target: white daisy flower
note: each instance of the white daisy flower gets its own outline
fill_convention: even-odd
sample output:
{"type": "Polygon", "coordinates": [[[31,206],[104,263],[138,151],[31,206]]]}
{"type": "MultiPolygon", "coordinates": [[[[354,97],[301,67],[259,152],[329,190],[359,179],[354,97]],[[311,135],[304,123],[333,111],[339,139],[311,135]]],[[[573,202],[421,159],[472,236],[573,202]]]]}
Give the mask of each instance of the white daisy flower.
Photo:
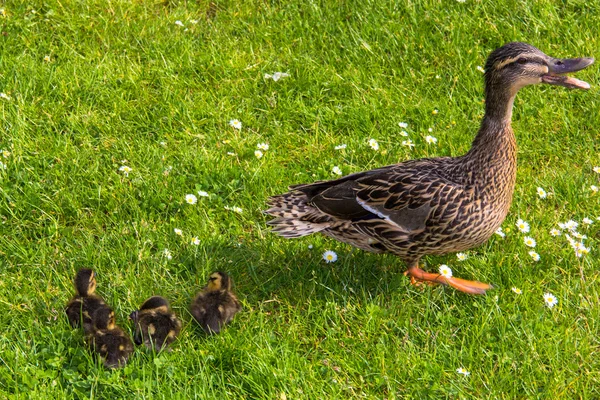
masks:
{"type": "Polygon", "coordinates": [[[561,232],[557,229],[555,228],[551,230],[550,231],[550,235],[554,237],[559,236],[560,236],[561,232]]]}
{"type": "Polygon", "coordinates": [[[511,290],[515,293],[520,295],[521,293],[522,295],[522,290],[518,288],[514,287],[512,287],[511,290]]]}
{"type": "Polygon", "coordinates": [[[226,206],[224,208],[229,211],[231,211],[239,214],[243,213],[243,209],[239,207],[235,206],[232,207],[226,206]]]}
{"type": "Polygon", "coordinates": [[[174,233],[179,236],[183,236],[183,232],[182,230],[178,228],[174,228],[174,233]]]}
{"type": "Polygon", "coordinates": [[[340,144],[342,145],[335,146],[334,149],[337,150],[341,150],[346,148],[348,146],[345,144],[340,144]]]}
{"type": "Polygon", "coordinates": [[[5,100],[10,101],[11,99],[12,98],[3,92],[0,92],[0,98],[4,99],[5,100]]]}
{"type": "Polygon", "coordinates": [[[574,249],[576,257],[580,258],[584,255],[589,254],[590,249],[585,246],[583,242],[577,242],[570,238],[566,235],[569,242],[573,249],[574,249]]]}
{"type": "Polygon", "coordinates": [[[242,124],[239,120],[235,119],[233,119],[229,121],[229,125],[234,128],[240,130],[242,129],[242,124]]]}
{"type": "Polygon", "coordinates": [[[124,165],[119,168],[119,171],[123,172],[123,174],[127,177],[132,170],[133,169],[128,166],[126,166],[124,165]]]}
{"type": "Polygon", "coordinates": [[[181,27],[184,27],[184,24],[181,22],[183,21],[177,20],[176,19],[175,24],[181,27]]]}
{"type": "Polygon", "coordinates": [[[550,293],[545,293],[543,296],[544,301],[545,305],[549,308],[553,308],[558,302],[557,298],[552,294],[550,293]]]}
{"type": "Polygon", "coordinates": [[[159,142],[160,145],[164,147],[168,146],[166,145],[168,144],[164,141],[159,142]]]}
{"type": "Polygon", "coordinates": [[[452,270],[447,265],[443,264],[441,266],[440,264],[439,271],[440,275],[444,276],[446,278],[451,278],[452,276],[452,270]]]}
{"type": "Polygon", "coordinates": [[[400,134],[400,136],[407,137],[409,136],[408,132],[404,131],[401,131],[400,134]]]}
{"type": "Polygon", "coordinates": [[[530,251],[529,253],[530,257],[534,260],[532,261],[536,261],[536,262],[540,260],[540,258],[539,254],[534,251],[530,251]]]}
{"type": "Polygon", "coordinates": [[[259,150],[267,151],[269,149],[269,145],[266,143],[260,143],[256,145],[259,150]]]}
{"type": "Polygon", "coordinates": [[[7,150],[3,150],[5,149],[1,150],[0,151],[0,152],[4,158],[8,158],[11,154],[11,152],[7,150]]]}
{"type": "Polygon", "coordinates": [[[233,152],[227,152],[226,154],[229,156],[237,156],[237,154],[233,152]]]}
{"type": "Polygon", "coordinates": [[[538,196],[542,199],[545,199],[547,197],[547,193],[546,192],[543,188],[539,187],[537,188],[537,192],[538,196]]]}
{"type": "Polygon", "coordinates": [[[185,201],[189,204],[193,205],[197,203],[197,198],[195,195],[191,194],[186,194],[185,199],[185,201]]]}
{"type": "Polygon", "coordinates": [[[457,368],[456,372],[459,374],[466,376],[469,376],[470,374],[470,372],[465,369],[461,367],[459,368],[457,368]]]}
{"type": "Polygon", "coordinates": [[[7,165],[2,162],[0,162],[0,168],[1,170],[5,170],[7,169],[7,165]]]}
{"type": "Polygon", "coordinates": [[[593,166],[593,171],[596,173],[600,173],[600,168],[599,166],[595,166],[594,168],[593,166]]]}
{"type": "Polygon", "coordinates": [[[436,144],[438,139],[430,135],[429,135],[425,137],[425,141],[429,144],[436,144]]]}
{"type": "Polygon", "coordinates": [[[582,223],[586,225],[590,225],[593,224],[593,221],[587,217],[582,220],[582,223]]]}
{"type": "Polygon", "coordinates": [[[43,59],[44,62],[50,62],[51,60],[51,59],[50,55],[45,55],[43,59]]]}
{"type": "Polygon", "coordinates": [[[254,154],[257,159],[258,159],[262,158],[264,154],[263,153],[261,150],[255,150],[254,154]]]}
{"type": "Polygon", "coordinates": [[[288,77],[291,76],[287,73],[281,72],[275,72],[272,76],[273,81],[277,82],[279,80],[282,78],[288,77]]]}
{"type": "Polygon", "coordinates": [[[456,254],[458,261],[463,261],[467,259],[468,258],[467,254],[463,253],[458,253],[456,254]]]}
{"type": "Polygon", "coordinates": [[[164,257],[168,259],[169,260],[173,259],[172,258],[172,254],[169,249],[164,249],[163,253],[164,257]]]}
{"type": "Polygon", "coordinates": [[[399,122],[398,125],[400,128],[405,129],[408,127],[408,123],[404,122],[399,122]]]}
{"type": "Polygon", "coordinates": [[[501,227],[500,227],[495,231],[495,235],[496,234],[503,238],[507,235],[503,232],[501,227]]]}
{"type": "Polygon", "coordinates": [[[415,145],[412,141],[412,140],[409,139],[401,142],[402,146],[404,146],[408,147],[412,149],[415,145]]]}
{"type": "MultiPolygon", "coordinates": [[[[572,231],[576,230],[579,224],[576,221],[570,220],[564,224],[565,229],[572,231]]],[[[560,227],[560,224],[559,225],[560,227]]]]}
{"type": "Polygon", "coordinates": [[[308,249],[313,249],[313,245],[311,244],[309,244],[308,247],[308,249]]]}
{"type": "MultiPolygon", "coordinates": [[[[590,189],[594,194],[598,192],[599,190],[598,186],[592,185],[591,184],[590,189]]],[[[2,97],[2,93],[0,93],[0,97],[2,97]]]]}
{"type": "Polygon", "coordinates": [[[524,233],[528,233],[530,231],[530,227],[529,224],[521,219],[518,219],[517,223],[516,221],[516,225],[520,232],[524,233]]]}
{"type": "Polygon", "coordinates": [[[527,236],[525,237],[524,238],[524,244],[529,247],[533,247],[532,248],[536,247],[536,240],[531,237],[527,236]]]}
{"type": "Polygon", "coordinates": [[[265,73],[264,75],[264,79],[271,79],[276,82],[282,78],[283,78],[291,76],[287,73],[281,72],[276,72],[272,74],[265,73]]]}
{"type": "Polygon", "coordinates": [[[205,191],[200,190],[200,191],[197,192],[198,196],[203,197],[209,197],[209,194],[205,191]]]}
{"type": "Polygon", "coordinates": [[[326,263],[331,263],[337,261],[338,257],[336,253],[334,251],[328,250],[324,252],[322,256],[326,263]]]}
{"type": "Polygon", "coordinates": [[[332,170],[332,173],[336,175],[342,175],[343,173],[341,169],[337,166],[334,166],[332,170]]]}
{"type": "Polygon", "coordinates": [[[479,72],[484,73],[485,71],[483,67],[481,66],[477,66],[476,68],[479,72]]]}
{"type": "Polygon", "coordinates": [[[379,145],[376,139],[371,138],[370,140],[369,138],[368,144],[372,149],[376,151],[379,150],[379,145]]]}
{"type": "Polygon", "coordinates": [[[191,244],[196,245],[196,246],[200,244],[200,241],[198,237],[193,237],[191,240],[191,244]]]}
{"type": "Polygon", "coordinates": [[[428,132],[430,133],[433,132],[433,128],[429,127],[431,128],[428,128],[428,132]]]}

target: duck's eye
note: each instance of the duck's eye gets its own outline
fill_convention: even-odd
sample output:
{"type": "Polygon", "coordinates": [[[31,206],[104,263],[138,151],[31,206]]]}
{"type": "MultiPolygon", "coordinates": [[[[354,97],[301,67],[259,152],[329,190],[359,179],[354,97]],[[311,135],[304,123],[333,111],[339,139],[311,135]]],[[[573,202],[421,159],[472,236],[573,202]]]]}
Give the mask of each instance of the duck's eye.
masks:
{"type": "Polygon", "coordinates": [[[519,64],[526,64],[528,61],[524,58],[519,58],[516,62],[519,64]]]}

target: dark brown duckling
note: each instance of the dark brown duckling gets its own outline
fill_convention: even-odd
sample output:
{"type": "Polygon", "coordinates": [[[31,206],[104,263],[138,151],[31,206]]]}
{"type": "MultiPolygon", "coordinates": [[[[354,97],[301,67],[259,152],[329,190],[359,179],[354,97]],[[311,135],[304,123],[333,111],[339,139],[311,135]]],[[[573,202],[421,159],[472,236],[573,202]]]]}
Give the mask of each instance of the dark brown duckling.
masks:
{"type": "Polygon", "coordinates": [[[84,268],[78,271],[74,279],[74,285],[77,293],[67,305],[65,311],[69,320],[70,324],[73,328],[82,327],[85,333],[90,333],[94,328],[93,317],[96,311],[102,308],[107,308],[110,312],[110,308],[101,297],[94,293],[96,288],[96,274],[92,269],[84,268]]]}
{"type": "Polygon", "coordinates": [[[99,355],[102,359],[104,366],[108,368],[124,367],[134,349],[133,344],[128,334],[115,324],[115,320],[114,311],[108,308],[99,308],[94,315],[94,326],[93,330],[88,336],[88,343],[92,351],[99,355]]]}
{"type": "Polygon", "coordinates": [[[231,321],[237,312],[241,310],[241,305],[234,293],[231,290],[232,281],[226,273],[218,271],[211,274],[207,285],[194,299],[190,307],[190,311],[203,330],[208,334],[219,333],[222,327],[231,321]]]}
{"type": "Polygon", "coordinates": [[[171,310],[168,301],[164,298],[160,296],[152,296],[143,303],[139,310],[134,311],[129,315],[135,325],[134,342],[138,345],[144,344],[149,349],[153,348],[158,352],[165,348],[173,342],[181,330],[181,322],[171,310]]]}

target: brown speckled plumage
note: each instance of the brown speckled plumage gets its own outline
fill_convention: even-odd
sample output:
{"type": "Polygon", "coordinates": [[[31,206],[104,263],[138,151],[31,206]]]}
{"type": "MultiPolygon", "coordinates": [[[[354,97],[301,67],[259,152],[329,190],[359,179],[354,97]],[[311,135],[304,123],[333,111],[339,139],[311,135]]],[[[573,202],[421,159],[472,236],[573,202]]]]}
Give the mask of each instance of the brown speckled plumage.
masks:
{"type": "Polygon", "coordinates": [[[469,153],[459,157],[446,157],[412,160],[369,171],[353,174],[336,180],[291,186],[290,192],[269,198],[269,208],[266,213],[275,217],[270,223],[275,233],[287,238],[298,237],[318,232],[365,250],[377,253],[392,253],[403,259],[409,267],[409,274],[421,280],[450,284],[459,289],[471,293],[484,293],[489,285],[469,281],[439,279],[418,269],[418,261],[422,256],[467,250],[486,242],[502,223],[510,208],[516,177],[517,146],[511,126],[512,105],[517,91],[527,85],[543,82],[570,87],[585,88],[586,83],[574,79],[556,75],[581,69],[592,63],[593,59],[558,60],[547,56],[534,47],[523,43],[510,43],[492,52],[486,64],[486,113],[469,153]]]}

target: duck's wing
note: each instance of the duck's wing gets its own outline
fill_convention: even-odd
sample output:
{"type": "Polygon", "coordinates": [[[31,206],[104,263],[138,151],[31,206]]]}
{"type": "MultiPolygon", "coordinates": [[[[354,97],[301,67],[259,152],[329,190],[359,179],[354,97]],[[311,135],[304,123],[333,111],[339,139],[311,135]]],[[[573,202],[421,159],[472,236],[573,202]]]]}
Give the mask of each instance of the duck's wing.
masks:
{"type": "Polygon", "coordinates": [[[347,220],[362,226],[369,225],[368,221],[377,221],[380,227],[413,234],[421,232],[431,223],[439,224],[444,221],[438,221],[442,211],[445,218],[451,219],[452,215],[457,213],[461,205],[474,199],[474,186],[455,182],[434,163],[430,164],[419,163],[414,165],[399,165],[372,171],[343,178],[339,182],[331,181],[327,187],[313,187],[309,186],[293,188],[305,193],[309,197],[307,203],[322,213],[339,220],[347,220]]]}

